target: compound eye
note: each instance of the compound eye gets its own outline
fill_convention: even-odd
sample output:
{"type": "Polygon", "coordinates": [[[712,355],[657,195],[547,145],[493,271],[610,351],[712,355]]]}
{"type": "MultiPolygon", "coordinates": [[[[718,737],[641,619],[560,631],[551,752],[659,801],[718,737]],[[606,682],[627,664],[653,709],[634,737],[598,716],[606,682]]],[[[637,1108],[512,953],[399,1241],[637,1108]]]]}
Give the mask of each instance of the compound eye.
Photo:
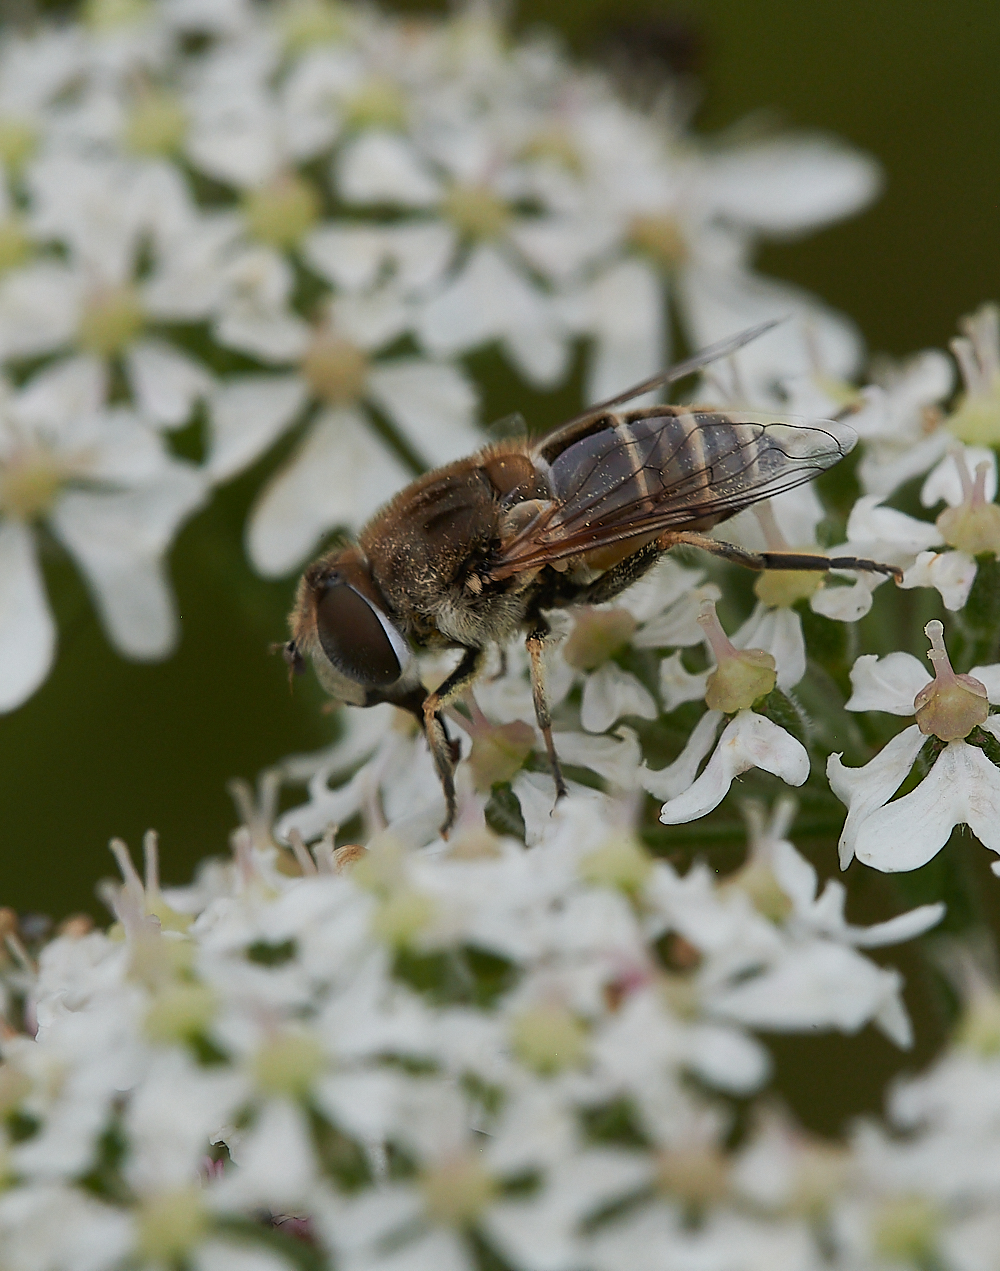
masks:
{"type": "Polygon", "coordinates": [[[386,687],[398,680],[402,672],[400,660],[379,614],[367,600],[346,583],[334,582],[327,586],[316,607],[317,631],[323,651],[338,671],[365,687],[376,688],[386,687]]]}

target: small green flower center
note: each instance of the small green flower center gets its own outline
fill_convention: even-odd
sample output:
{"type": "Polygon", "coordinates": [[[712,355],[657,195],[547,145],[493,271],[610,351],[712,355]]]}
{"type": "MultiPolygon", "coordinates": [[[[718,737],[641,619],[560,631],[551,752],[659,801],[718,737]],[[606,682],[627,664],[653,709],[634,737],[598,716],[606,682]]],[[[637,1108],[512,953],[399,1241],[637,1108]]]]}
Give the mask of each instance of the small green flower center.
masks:
{"type": "Polygon", "coordinates": [[[53,506],[68,475],[64,465],[50,452],[37,446],[17,451],[0,466],[0,508],[6,515],[25,522],[31,522],[47,514],[53,506]]]}
{"type": "Polygon", "coordinates": [[[294,0],[281,8],[278,17],[278,23],[286,52],[295,55],[313,47],[339,41],[346,35],[347,25],[344,9],[339,5],[318,0],[294,0]]]}
{"type": "Polygon", "coordinates": [[[632,895],[641,891],[648,879],[653,867],[650,857],[640,843],[632,837],[623,835],[608,840],[582,858],[579,866],[581,878],[595,885],[616,888],[632,895]]]}
{"type": "Polygon", "coordinates": [[[405,127],[407,119],[407,103],[403,91],[395,81],[387,77],[371,76],[345,101],[344,114],[346,127],[360,131],[367,129],[399,130],[405,127]]]}
{"type": "Polygon", "coordinates": [[[524,148],[523,157],[529,161],[546,162],[560,167],[573,174],[581,174],[583,167],[581,156],[571,137],[564,130],[557,128],[539,130],[524,148]]]}
{"type": "Polygon", "coordinates": [[[873,1219],[873,1243],[878,1254],[886,1258],[915,1265],[925,1265],[934,1256],[941,1220],[941,1216],[932,1201],[922,1196],[901,1196],[882,1202],[873,1219]]]}
{"type": "Polygon", "coordinates": [[[657,1163],[657,1181],[659,1189],[671,1198],[678,1199],[689,1205],[701,1206],[722,1200],[727,1195],[729,1184],[729,1167],[724,1155],[715,1147],[702,1145],[663,1150],[657,1163]]]}
{"type": "Polygon", "coordinates": [[[821,571],[767,570],[759,574],[754,583],[754,593],[763,604],[769,608],[791,608],[798,600],[809,599],[823,586],[824,576],[821,571]]]}
{"type": "Polygon", "coordinates": [[[208,1225],[208,1216],[203,1204],[202,1195],[198,1188],[192,1186],[164,1192],[142,1200],[137,1209],[136,1240],[135,1251],[143,1261],[154,1262],[159,1265],[169,1264],[182,1257],[198,1244],[208,1225]]]}
{"type": "Polygon", "coordinates": [[[432,898],[412,888],[402,888],[383,901],[376,910],[372,919],[372,933],[379,939],[396,948],[407,948],[431,925],[437,911],[432,898]]]}
{"type": "Polygon", "coordinates": [[[83,351],[104,357],[118,354],[133,341],[145,325],[145,315],[137,292],[133,287],[127,285],[94,291],[84,304],[77,331],[77,344],[83,351]]]}
{"type": "Polygon", "coordinates": [[[958,506],[945,509],[936,519],[936,524],[947,544],[975,556],[986,554],[1000,555],[1000,506],[986,500],[985,485],[992,465],[985,461],[977,466],[974,479],[969,472],[964,453],[957,447],[952,456],[959,473],[963,490],[963,501],[958,506]]]}
{"type": "Polygon", "coordinates": [[[463,1153],[427,1169],[420,1174],[419,1183],[430,1218],[437,1223],[460,1228],[472,1225],[495,1196],[497,1189],[495,1181],[477,1158],[470,1153],[463,1153]]]}
{"type": "Polygon", "coordinates": [[[636,630],[637,624],[632,614],[624,608],[608,609],[584,609],[577,616],[573,630],[563,646],[563,656],[568,664],[580,670],[589,671],[598,668],[627,646],[636,630]]]}
{"type": "Polygon", "coordinates": [[[125,123],[123,141],[125,148],[135,154],[154,156],[175,154],[180,148],[186,134],[188,125],[187,114],[179,97],[167,91],[158,91],[145,94],[134,105],[125,123]]]}
{"type": "Polygon", "coordinates": [[[737,890],[743,892],[751,901],[758,913],[779,925],[791,914],[793,907],[792,901],[782,888],[769,863],[762,859],[752,859],[723,881],[722,890],[737,890]]]}
{"type": "Polygon", "coordinates": [[[566,1007],[556,1004],[535,1006],[524,1011],[512,1020],[510,1031],[511,1044],[516,1055],[525,1065],[544,1075],[549,1075],[571,1068],[581,1066],[587,1057],[588,1045],[586,1028],[566,1007]]]}
{"type": "Polygon", "coordinates": [[[83,10],[83,22],[93,30],[99,32],[112,32],[147,20],[151,15],[153,7],[149,0],[86,0],[83,10]]]}
{"type": "Polygon", "coordinates": [[[683,235],[676,219],[669,215],[659,215],[645,214],[634,217],[631,224],[629,237],[634,246],[652,258],[655,263],[665,270],[671,270],[684,263],[688,254],[687,247],[683,235]]]}
{"type": "Polygon", "coordinates": [[[162,1044],[171,1044],[189,1039],[204,1030],[214,1018],[217,1007],[216,995],[210,986],[191,983],[174,983],[158,993],[148,1008],[144,1023],[146,1035],[151,1041],[162,1044]]]}
{"type": "Polygon", "coordinates": [[[959,364],[966,391],[959,399],[956,409],[946,421],[946,427],[964,443],[991,447],[1000,444],[1000,306],[986,303],[975,313],[962,319],[959,325],[964,335],[952,341],[952,349],[959,364]]]}
{"type": "Polygon", "coordinates": [[[464,237],[476,240],[495,238],[504,232],[510,220],[510,210],[508,204],[488,187],[480,184],[454,184],[442,200],[442,213],[464,237]]]}
{"type": "Polygon", "coordinates": [[[38,130],[32,122],[15,116],[1,116],[0,121],[0,163],[10,172],[17,173],[36,151],[39,138],[38,130]]]}
{"type": "Polygon", "coordinates": [[[294,173],[284,173],[247,194],[242,203],[250,235],[259,241],[278,248],[286,248],[296,245],[316,223],[321,215],[321,201],[318,191],[310,182],[294,173]]]}
{"type": "Polygon", "coordinates": [[[326,1057],[318,1038],[306,1032],[282,1034],[269,1039],[258,1050],[253,1061],[253,1074],[257,1087],[267,1094],[299,1098],[306,1095],[317,1078],[326,1069],[326,1057]]]}
{"type": "Polygon", "coordinates": [[[371,362],[367,354],[352,342],[328,329],[324,328],[319,330],[301,360],[300,370],[316,397],[334,406],[349,405],[363,396],[371,362]]]}

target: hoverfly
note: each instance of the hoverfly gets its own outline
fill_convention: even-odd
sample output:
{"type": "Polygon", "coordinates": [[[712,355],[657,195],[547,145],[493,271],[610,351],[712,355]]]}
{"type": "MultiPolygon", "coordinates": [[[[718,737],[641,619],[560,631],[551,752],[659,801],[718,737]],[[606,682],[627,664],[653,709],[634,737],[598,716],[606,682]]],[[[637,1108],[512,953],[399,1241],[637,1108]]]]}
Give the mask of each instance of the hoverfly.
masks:
{"type": "Polygon", "coordinates": [[[529,656],[534,705],[559,797],[567,793],[553,741],[543,675],[542,649],[550,630],[544,613],[571,605],[607,603],[641,577],[667,549],[687,543],[755,569],[827,570],[833,568],[899,573],[892,567],[851,557],[749,551],[705,536],[704,532],[752,504],[800,485],[843,458],[857,438],[845,423],[684,405],[655,405],[621,411],[614,409],[659,385],[671,383],[734,351],[775,324],[767,323],[735,336],[579,415],[536,444],[524,438],[497,443],[417,478],[371,519],[353,545],[338,547],[311,563],[300,580],[284,655],[293,671],[302,671],[309,656],[324,688],[339,701],[364,707],[387,701],[416,715],[424,730],[447,801],[445,836],[455,816],[454,771],[459,749],[446,732],[441,710],[468,689],[482,670],[489,648],[523,632],[529,656]],[[460,648],[461,660],[436,691],[428,692],[419,681],[414,651],[460,648]]]}

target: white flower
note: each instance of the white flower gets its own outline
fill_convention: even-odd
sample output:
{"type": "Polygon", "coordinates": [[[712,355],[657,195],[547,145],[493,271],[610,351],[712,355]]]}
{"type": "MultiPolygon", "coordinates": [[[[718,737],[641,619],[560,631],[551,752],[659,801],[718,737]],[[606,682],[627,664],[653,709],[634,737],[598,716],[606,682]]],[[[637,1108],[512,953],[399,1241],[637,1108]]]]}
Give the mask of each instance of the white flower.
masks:
{"type": "Polygon", "coordinates": [[[0,706],[8,711],[22,702],[44,681],[54,653],[55,629],[44,594],[32,524],[43,519],[78,562],[90,586],[110,639],[123,655],[144,660],[166,657],[176,641],[176,616],[162,561],[176,531],[204,498],[206,483],[193,466],[171,458],[154,432],[129,410],[103,408],[99,370],[90,359],[73,359],[43,371],[18,392],[3,385],[3,415],[0,419],[0,706]]]}
{"type": "MultiPolygon", "coordinates": [[[[321,404],[309,429],[292,457],[262,491],[248,525],[248,551],[260,572],[274,576],[289,572],[313,549],[321,535],[340,525],[356,531],[378,506],[405,484],[408,474],[401,462],[378,437],[364,403],[384,412],[423,460],[433,466],[474,450],[481,439],[472,424],[477,399],[471,385],[455,366],[418,357],[377,358],[377,352],[394,341],[405,321],[405,309],[397,294],[335,297],[315,328],[290,315],[286,333],[270,360],[297,362],[296,371],[279,375],[242,375],[221,383],[209,401],[211,441],[206,470],[215,481],[225,479],[249,464],[298,418],[310,400],[321,404]]],[[[252,309],[239,318],[244,333],[257,322],[252,309]]],[[[264,312],[263,342],[271,341],[270,312],[264,312]]],[[[232,310],[225,321],[236,322],[232,310]]],[[[232,329],[229,338],[241,342],[232,329]]]]}
{"type": "Polygon", "coordinates": [[[92,362],[106,382],[111,367],[120,359],[138,409],[150,420],[171,427],[186,423],[196,400],[207,393],[212,377],[198,362],[149,330],[159,317],[138,276],[142,254],[151,239],[154,246],[191,214],[180,176],[167,166],[53,156],[36,161],[29,174],[33,198],[31,225],[38,239],[60,241],[67,249],[66,260],[42,258],[8,274],[0,284],[0,356],[13,360],[73,349],[92,362]]]}
{"type": "MultiPolygon", "coordinates": [[[[955,824],[967,824],[987,847],[1000,854],[1000,772],[981,747],[966,740],[978,727],[993,738],[1000,736],[998,717],[987,717],[987,686],[974,675],[955,677],[943,645],[940,622],[927,624],[936,678],[932,680],[912,656],[900,652],[880,660],[869,654],[857,660],[851,674],[855,691],[846,708],[884,710],[898,715],[916,713],[918,721],[892,739],[875,758],[862,768],[845,768],[838,753],[830,756],[826,771],[834,792],[848,807],[848,816],[840,840],[840,866],[845,869],[853,857],[884,871],[912,870],[926,863],[945,845],[955,824]],[[913,791],[890,802],[930,736],[943,740],[929,772],[913,791]]],[[[980,668],[993,699],[999,686],[995,667],[980,668]]]]}

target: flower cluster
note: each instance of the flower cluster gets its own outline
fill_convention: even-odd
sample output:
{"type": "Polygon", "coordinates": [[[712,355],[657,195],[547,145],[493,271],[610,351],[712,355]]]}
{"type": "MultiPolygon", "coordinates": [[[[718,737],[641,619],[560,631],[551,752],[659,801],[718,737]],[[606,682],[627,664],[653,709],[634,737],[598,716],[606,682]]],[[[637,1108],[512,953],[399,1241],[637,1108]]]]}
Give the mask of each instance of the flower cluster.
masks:
{"type": "Polygon", "coordinates": [[[860,1239],[878,1242],[881,1218],[854,1214],[853,1173],[866,1167],[865,1153],[800,1189],[794,1157],[820,1151],[768,1116],[733,1149],[734,1099],[751,1099],[768,1084],[771,1060],[755,1031],[857,1030],[871,1021],[902,1047],[911,1040],[898,971],[878,966],[862,950],[906,941],[939,922],[944,906],[927,905],[870,928],[846,923],[840,883],[817,892],[817,873],[787,839],[793,808],[752,816],[752,854],[745,869],[721,885],[702,867],[682,876],[641,847],[621,802],[569,797],[533,848],[493,832],[470,806],[453,838],[414,852],[385,831],[367,846],[278,849],[259,814],[234,836],[234,859],[205,866],[191,887],[160,890],[155,837],[147,835],[145,883],[121,843],[113,844],[125,881],[104,890],[118,920],[107,932],[75,918],[32,959],[7,912],[0,1084],[0,1241],[5,1269],[175,1265],[276,1268],[299,1264],[356,1268],[487,1267],[607,1268],[685,1259],[723,1269],[739,1246],[749,1268],[787,1244],[811,1267],[832,1238],[847,1259],[860,1239]]]}
{"type": "Polygon", "coordinates": [[[550,41],[511,44],[487,6],[473,3],[448,21],[402,19],[320,0],[288,0],[267,7],[231,0],[200,7],[180,0],[89,0],[78,23],[4,38],[0,51],[0,368],[0,710],[16,707],[38,687],[52,662],[55,634],[38,567],[36,529],[51,531],[83,569],[113,644],[129,657],[164,657],[175,641],[173,607],[162,564],[174,533],[216,486],[251,466],[291,430],[296,444],[262,487],[247,524],[246,549],[256,570],[275,577],[293,571],[332,529],[354,530],[413,473],[481,445],[476,390],[460,359],[475,349],[495,347],[524,381],[544,390],[564,382],[581,341],[588,347],[587,393],[593,401],[652,374],[670,361],[668,307],[695,348],[766,317],[799,315],[742,357],[743,375],[758,396],[771,397],[776,380],[808,371],[810,348],[838,378],[857,371],[861,346],[852,324],[807,295],[754,273],[751,256],[761,237],[803,233],[861,209],[878,191],[876,163],[823,136],[760,136],[737,146],[699,146],[666,100],[655,116],[628,105],[607,76],[572,66],[550,41]]]}

